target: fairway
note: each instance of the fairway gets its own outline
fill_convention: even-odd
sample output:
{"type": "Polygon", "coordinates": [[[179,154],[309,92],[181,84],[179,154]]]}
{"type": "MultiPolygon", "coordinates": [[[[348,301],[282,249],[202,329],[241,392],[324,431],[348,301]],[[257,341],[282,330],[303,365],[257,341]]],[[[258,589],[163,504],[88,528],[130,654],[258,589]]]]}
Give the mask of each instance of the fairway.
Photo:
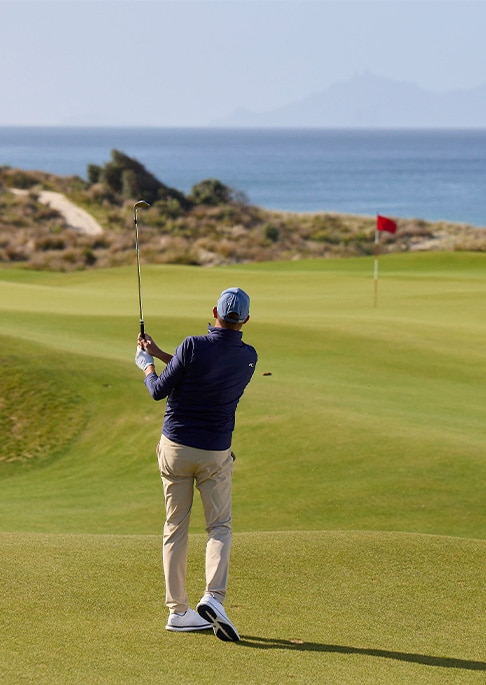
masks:
{"type": "MultiPolygon", "coordinates": [[[[210,633],[168,634],[164,630],[165,612],[158,582],[160,539],[153,536],[0,535],[4,556],[1,584],[1,612],[3,623],[1,682],[76,683],[173,683],[248,683],[351,683],[441,685],[485,682],[484,641],[486,618],[481,603],[470,601],[484,592],[481,573],[484,568],[484,545],[477,541],[403,534],[307,533],[253,533],[236,535],[233,556],[233,590],[227,603],[240,629],[241,643],[221,643],[210,633]],[[8,600],[14,590],[16,602],[8,600]]],[[[203,579],[204,535],[191,537],[188,593],[194,605],[203,579]]]]}
{"type": "MultiPolygon", "coordinates": [[[[180,266],[143,267],[145,329],[169,352],[187,335],[204,333],[220,290],[238,284],[252,296],[251,317],[243,336],[260,353],[256,373],[239,406],[233,448],[237,455],[234,479],[234,545],[228,602],[244,640],[230,647],[206,635],[167,635],[159,557],[164,502],[154,454],[165,407],[151,400],[133,360],[138,326],[136,267],[64,274],[0,269],[1,362],[0,541],[4,560],[2,620],[6,658],[2,683],[285,683],[483,683],[486,668],[484,570],[486,566],[485,450],[486,294],[486,254],[436,254],[382,256],[377,307],[373,306],[373,266],[371,258],[252,264],[210,269],[180,266]],[[206,671],[207,663],[218,663],[215,680],[206,671]]],[[[200,579],[204,541],[202,508],[197,501],[191,523],[191,570],[200,579]]],[[[192,586],[191,602],[196,603],[201,585],[192,586]]]]}

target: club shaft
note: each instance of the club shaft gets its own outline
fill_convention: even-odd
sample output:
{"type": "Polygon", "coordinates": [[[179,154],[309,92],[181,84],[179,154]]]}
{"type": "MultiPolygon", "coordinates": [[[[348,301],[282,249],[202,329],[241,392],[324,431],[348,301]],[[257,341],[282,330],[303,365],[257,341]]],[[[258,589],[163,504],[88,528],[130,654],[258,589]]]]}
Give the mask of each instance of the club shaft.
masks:
{"type": "Polygon", "coordinates": [[[135,207],[134,214],[134,218],[136,238],[135,246],[136,248],[137,264],[138,286],[139,309],[140,323],[140,331],[142,338],[145,338],[142,296],[141,276],[140,259],[139,235],[137,210],[135,207]]]}

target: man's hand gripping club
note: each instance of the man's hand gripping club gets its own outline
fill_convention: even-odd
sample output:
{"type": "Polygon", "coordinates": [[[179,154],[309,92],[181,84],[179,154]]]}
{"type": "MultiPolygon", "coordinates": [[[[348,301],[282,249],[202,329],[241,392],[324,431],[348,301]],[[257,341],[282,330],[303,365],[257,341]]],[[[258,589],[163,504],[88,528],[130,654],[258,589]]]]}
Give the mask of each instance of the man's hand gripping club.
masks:
{"type": "Polygon", "coordinates": [[[138,367],[145,372],[152,372],[154,369],[154,357],[137,345],[135,356],[135,362],[138,367]]]}
{"type": "Polygon", "coordinates": [[[147,374],[155,370],[154,365],[154,357],[160,360],[167,365],[174,355],[164,352],[146,332],[143,338],[140,332],[137,341],[137,348],[135,358],[135,362],[138,367],[147,374]],[[151,366],[154,368],[149,368],[151,366]]]}

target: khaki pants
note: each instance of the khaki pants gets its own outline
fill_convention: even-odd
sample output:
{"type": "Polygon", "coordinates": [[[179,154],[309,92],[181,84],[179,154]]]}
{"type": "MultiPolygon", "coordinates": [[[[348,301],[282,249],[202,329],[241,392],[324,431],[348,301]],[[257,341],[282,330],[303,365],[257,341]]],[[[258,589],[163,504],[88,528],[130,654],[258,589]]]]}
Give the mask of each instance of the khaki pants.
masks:
{"type": "Polygon", "coordinates": [[[195,483],[201,495],[208,535],[206,551],[206,592],[211,592],[222,604],[225,598],[227,586],[232,533],[231,528],[231,514],[232,498],[231,493],[233,462],[231,448],[221,451],[202,450],[175,443],[162,436],[157,448],[158,463],[164,490],[166,513],[163,538],[163,564],[166,587],[166,603],[171,612],[185,612],[188,607],[186,584],[188,533],[195,483]]]}

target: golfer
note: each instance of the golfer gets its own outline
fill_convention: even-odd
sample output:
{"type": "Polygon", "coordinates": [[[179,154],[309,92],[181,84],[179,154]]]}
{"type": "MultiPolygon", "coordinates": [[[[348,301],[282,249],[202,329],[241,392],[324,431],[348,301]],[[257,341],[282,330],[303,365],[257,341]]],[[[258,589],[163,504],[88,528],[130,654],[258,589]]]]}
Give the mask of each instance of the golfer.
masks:
{"type": "Polygon", "coordinates": [[[176,349],[174,356],[160,349],[149,335],[139,336],[135,362],[145,373],[145,385],[154,400],[167,399],[161,439],[157,447],[157,454],[165,498],[166,518],[163,537],[163,561],[166,589],[166,603],[170,611],[166,629],[179,632],[212,629],[217,637],[224,641],[239,641],[238,632],[227,616],[223,607],[227,589],[232,529],[232,510],[231,487],[234,456],[231,447],[237,405],[255,370],[258,355],[253,347],[243,342],[241,328],[249,319],[250,298],[242,289],[234,287],[223,291],[213,309],[214,325],[208,324],[208,335],[187,337],[176,349]],[[206,551],[206,591],[194,611],[189,607],[186,589],[186,569],[189,521],[193,501],[194,483],[199,490],[203,505],[208,536],[206,551]],[[167,365],[160,376],[155,372],[154,356],[167,365]]]}

